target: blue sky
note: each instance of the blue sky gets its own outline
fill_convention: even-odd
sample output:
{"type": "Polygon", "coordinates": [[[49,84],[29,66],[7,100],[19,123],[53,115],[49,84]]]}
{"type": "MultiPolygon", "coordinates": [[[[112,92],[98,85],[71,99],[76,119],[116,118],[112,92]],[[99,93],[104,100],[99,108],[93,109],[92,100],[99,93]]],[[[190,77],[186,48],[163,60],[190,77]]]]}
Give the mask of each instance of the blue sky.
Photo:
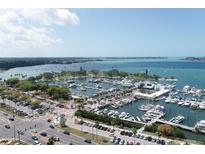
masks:
{"type": "Polygon", "coordinates": [[[0,49],[2,52],[1,56],[6,57],[42,57],[72,57],[77,56],[81,57],[88,56],[158,56],[170,56],[174,57],[183,56],[205,56],[205,9],[46,9],[34,10],[31,9],[27,10],[6,10],[8,13],[4,10],[0,12],[0,49]]]}

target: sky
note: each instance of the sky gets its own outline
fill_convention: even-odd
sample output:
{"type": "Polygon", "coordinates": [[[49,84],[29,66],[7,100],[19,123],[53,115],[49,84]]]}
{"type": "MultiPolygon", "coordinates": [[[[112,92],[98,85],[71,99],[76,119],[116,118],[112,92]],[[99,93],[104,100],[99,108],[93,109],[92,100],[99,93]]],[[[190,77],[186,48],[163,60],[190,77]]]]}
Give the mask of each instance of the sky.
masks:
{"type": "Polygon", "coordinates": [[[176,57],[191,56],[205,56],[205,9],[0,9],[0,57],[110,57],[124,57],[122,56],[131,57],[162,56],[176,57]]]}

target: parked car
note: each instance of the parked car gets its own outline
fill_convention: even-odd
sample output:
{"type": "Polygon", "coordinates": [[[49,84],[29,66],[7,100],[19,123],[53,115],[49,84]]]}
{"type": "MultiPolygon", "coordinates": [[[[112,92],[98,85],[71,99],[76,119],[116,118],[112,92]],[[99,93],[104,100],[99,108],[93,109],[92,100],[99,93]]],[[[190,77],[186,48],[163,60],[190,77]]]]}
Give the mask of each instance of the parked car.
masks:
{"type": "Polygon", "coordinates": [[[38,140],[38,138],[39,137],[35,136],[30,137],[34,140],[38,140]]]}
{"type": "Polygon", "coordinates": [[[150,136],[148,136],[147,139],[150,143],[152,141],[152,137],[150,136]]]}
{"type": "Polygon", "coordinates": [[[127,145],[134,145],[133,141],[127,141],[127,145]]]}
{"type": "Polygon", "coordinates": [[[114,137],[114,133],[110,133],[112,134],[109,134],[110,137],[114,137]]]}
{"type": "Polygon", "coordinates": [[[116,139],[116,136],[114,136],[112,142],[113,143],[115,143],[116,139]]]}
{"type": "Polygon", "coordinates": [[[141,136],[142,135],[138,134],[137,133],[136,138],[140,138],[141,136]]]}
{"type": "Polygon", "coordinates": [[[121,131],[120,134],[121,135],[125,135],[125,131],[121,131]]]}
{"type": "Polygon", "coordinates": [[[60,138],[58,137],[54,137],[54,140],[58,142],[60,141],[60,138]]]}
{"type": "Polygon", "coordinates": [[[9,118],[10,121],[14,121],[14,118],[9,118]]]}
{"type": "Polygon", "coordinates": [[[132,137],[133,133],[131,132],[129,132],[128,135],[130,137],[132,137]]]}
{"type": "Polygon", "coordinates": [[[67,135],[69,135],[71,134],[67,131],[62,132],[67,135]]]}
{"type": "Polygon", "coordinates": [[[161,145],[165,145],[166,144],[165,140],[161,140],[161,145]]]}
{"type": "Polygon", "coordinates": [[[156,138],[152,138],[152,142],[156,142],[158,140],[156,138]]]}
{"type": "Polygon", "coordinates": [[[46,137],[47,135],[47,133],[46,132],[42,132],[41,134],[40,132],[40,135],[46,137]]]}
{"type": "Polygon", "coordinates": [[[144,139],[144,137],[145,136],[141,135],[140,139],[144,139]]]}
{"type": "Polygon", "coordinates": [[[37,140],[35,140],[34,143],[34,145],[40,145],[39,141],[37,140]]]}
{"type": "Polygon", "coordinates": [[[111,128],[107,128],[109,129],[106,131],[111,132],[111,128]]]}
{"type": "Polygon", "coordinates": [[[111,133],[114,133],[115,131],[115,129],[111,129],[111,133]]]}
{"type": "Polygon", "coordinates": [[[84,142],[91,144],[92,143],[91,140],[87,139],[85,139],[84,142]]]}
{"type": "Polygon", "coordinates": [[[54,126],[52,125],[48,126],[52,129],[54,129],[54,126]]]}
{"type": "Polygon", "coordinates": [[[4,116],[8,116],[8,114],[7,113],[3,113],[4,116]]]}
{"type": "Polygon", "coordinates": [[[159,139],[157,139],[156,143],[159,144],[161,144],[161,140],[159,139]]]}
{"type": "Polygon", "coordinates": [[[125,143],[125,140],[123,139],[122,139],[119,144],[122,145],[126,144],[125,143]]]}
{"type": "Polygon", "coordinates": [[[5,125],[5,128],[10,129],[10,126],[9,125],[5,125]]]}
{"type": "Polygon", "coordinates": [[[117,138],[114,144],[117,145],[120,143],[121,139],[119,138],[117,138]]]}

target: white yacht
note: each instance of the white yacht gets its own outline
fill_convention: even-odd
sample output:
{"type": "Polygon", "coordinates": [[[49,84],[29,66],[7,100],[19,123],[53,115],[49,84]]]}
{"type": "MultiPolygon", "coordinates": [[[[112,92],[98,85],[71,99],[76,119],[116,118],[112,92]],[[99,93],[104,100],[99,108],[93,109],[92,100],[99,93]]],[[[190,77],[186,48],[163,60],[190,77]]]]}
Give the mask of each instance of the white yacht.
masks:
{"type": "Polygon", "coordinates": [[[170,122],[177,123],[177,124],[183,122],[183,120],[186,118],[184,116],[180,115],[178,115],[178,116],[171,119],[170,122]]]}
{"type": "Polygon", "coordinates": [[[75,81],[73,80],[68,80],[67,83],[72,84],[70,83],[75,83],[75,81]]]}
{"type": "Polygon", "coordinates": [[[78,86],[75,84],[71,84],[70,83],[69,88],[76,88],[78,86]]]}
{"type": "Polygon", "coordinates": [[[199,105],[199,109],[205,109],[205,103],[200,103],[199,105]]]}
{"type": "Polygon", "coordinates": [[[200,120],[202,121],[197,122],[195,126],[195,129],[196,127],[199,131],[204,132],[205,132],[205,120],[200,120]]]}
{"type": "Polygon", "coordinates": [[[190,106],[191,103],[189,101],[185,101],[184,106],[190,106]]]}
{"type": "Polygon", "coordinates": [[[184,86],[184,87],[182,91],[186,93],[188,93],[191,89],[192,88],[188,85],[184,86]]]}
{"type": "Polygon", "coordinates": [[[184,101],[180,101],[179,100],[178,105],[183,105],[184,103],[184,101]]]}
{"type": "Polygon", "coordinates": [[[167,98],[165,101],[165,103],[170,103],[171,102],[171,98],[167,98]]]}
{"type": "Polygon", "coordinates": [[[199,105],[197,102],[192,102],[190,106],[192,109],[197,109],[199,105]]]}

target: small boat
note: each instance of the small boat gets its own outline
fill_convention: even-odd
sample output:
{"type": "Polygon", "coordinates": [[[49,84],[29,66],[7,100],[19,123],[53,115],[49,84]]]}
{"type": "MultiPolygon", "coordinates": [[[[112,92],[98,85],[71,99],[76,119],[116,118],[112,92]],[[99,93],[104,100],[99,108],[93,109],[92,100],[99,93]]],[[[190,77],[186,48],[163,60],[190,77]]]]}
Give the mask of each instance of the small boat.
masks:
{"type": "Polygon", "coordinates": [[[205,109],[205,104],[200,104],[199,107],[199,109],[205,109]]]}
{"type": "Polygon", "coordinates": [[[195,103],[191,103],[190,107],[193,109],[197,109],[199,105],[198,104],[197,102],[193,102],[195,103]]]}
{"type": "Polygon", "coordinates": [[[165,103],[170,103],[171,101],[171,99],[167,99],[166,98],[165,103]]]}
{"type": "Polygon", "coordinates": [[[78,86],[75,84],[71,84],[70,83],[69,88],[76,88],[78,86]]]}
{"type": "Polygon", "coordinates": [[[102,87],[103,86],[98,85],[95,87],[101,89],[102,87]]]}
{"type": "Polygon", "coordinates": [[[179,105],[183,105],[185,103],[183,101],[179,101],[178,104],[179,105]]]}
{"type": "Polygon", "coordinates": [[[191,103],[189,101],[185,101],[184,106],[190,106],[191,103]]]}
{"type": "Polygon", "coordinates": [[[182,123],[185,118],[184,116],[180,115],[178,115],[178,116],[171,119],[170,122],[177,123],[177,124],[182,123]]]}
{"type": "Polygon", "coordinates": [[[201,132],[205,133],[205,120],[200,120],[202,121],[197,122],[195,126],[195,128],[196,128],[201,132]]]}
{"type": "Polygon", "coordinates": [[[66,82],[70,84],[71,83],[75,83],[75,81],[73,80],[69,80],[66,82]]]}
{"type": "Polygon", "coordinates": [[[149,105],[141,105],[138,109],[138,110],[146,112],[147,111],[153,108],[155,106],[151,104],[147,104],[149,105]]]}

